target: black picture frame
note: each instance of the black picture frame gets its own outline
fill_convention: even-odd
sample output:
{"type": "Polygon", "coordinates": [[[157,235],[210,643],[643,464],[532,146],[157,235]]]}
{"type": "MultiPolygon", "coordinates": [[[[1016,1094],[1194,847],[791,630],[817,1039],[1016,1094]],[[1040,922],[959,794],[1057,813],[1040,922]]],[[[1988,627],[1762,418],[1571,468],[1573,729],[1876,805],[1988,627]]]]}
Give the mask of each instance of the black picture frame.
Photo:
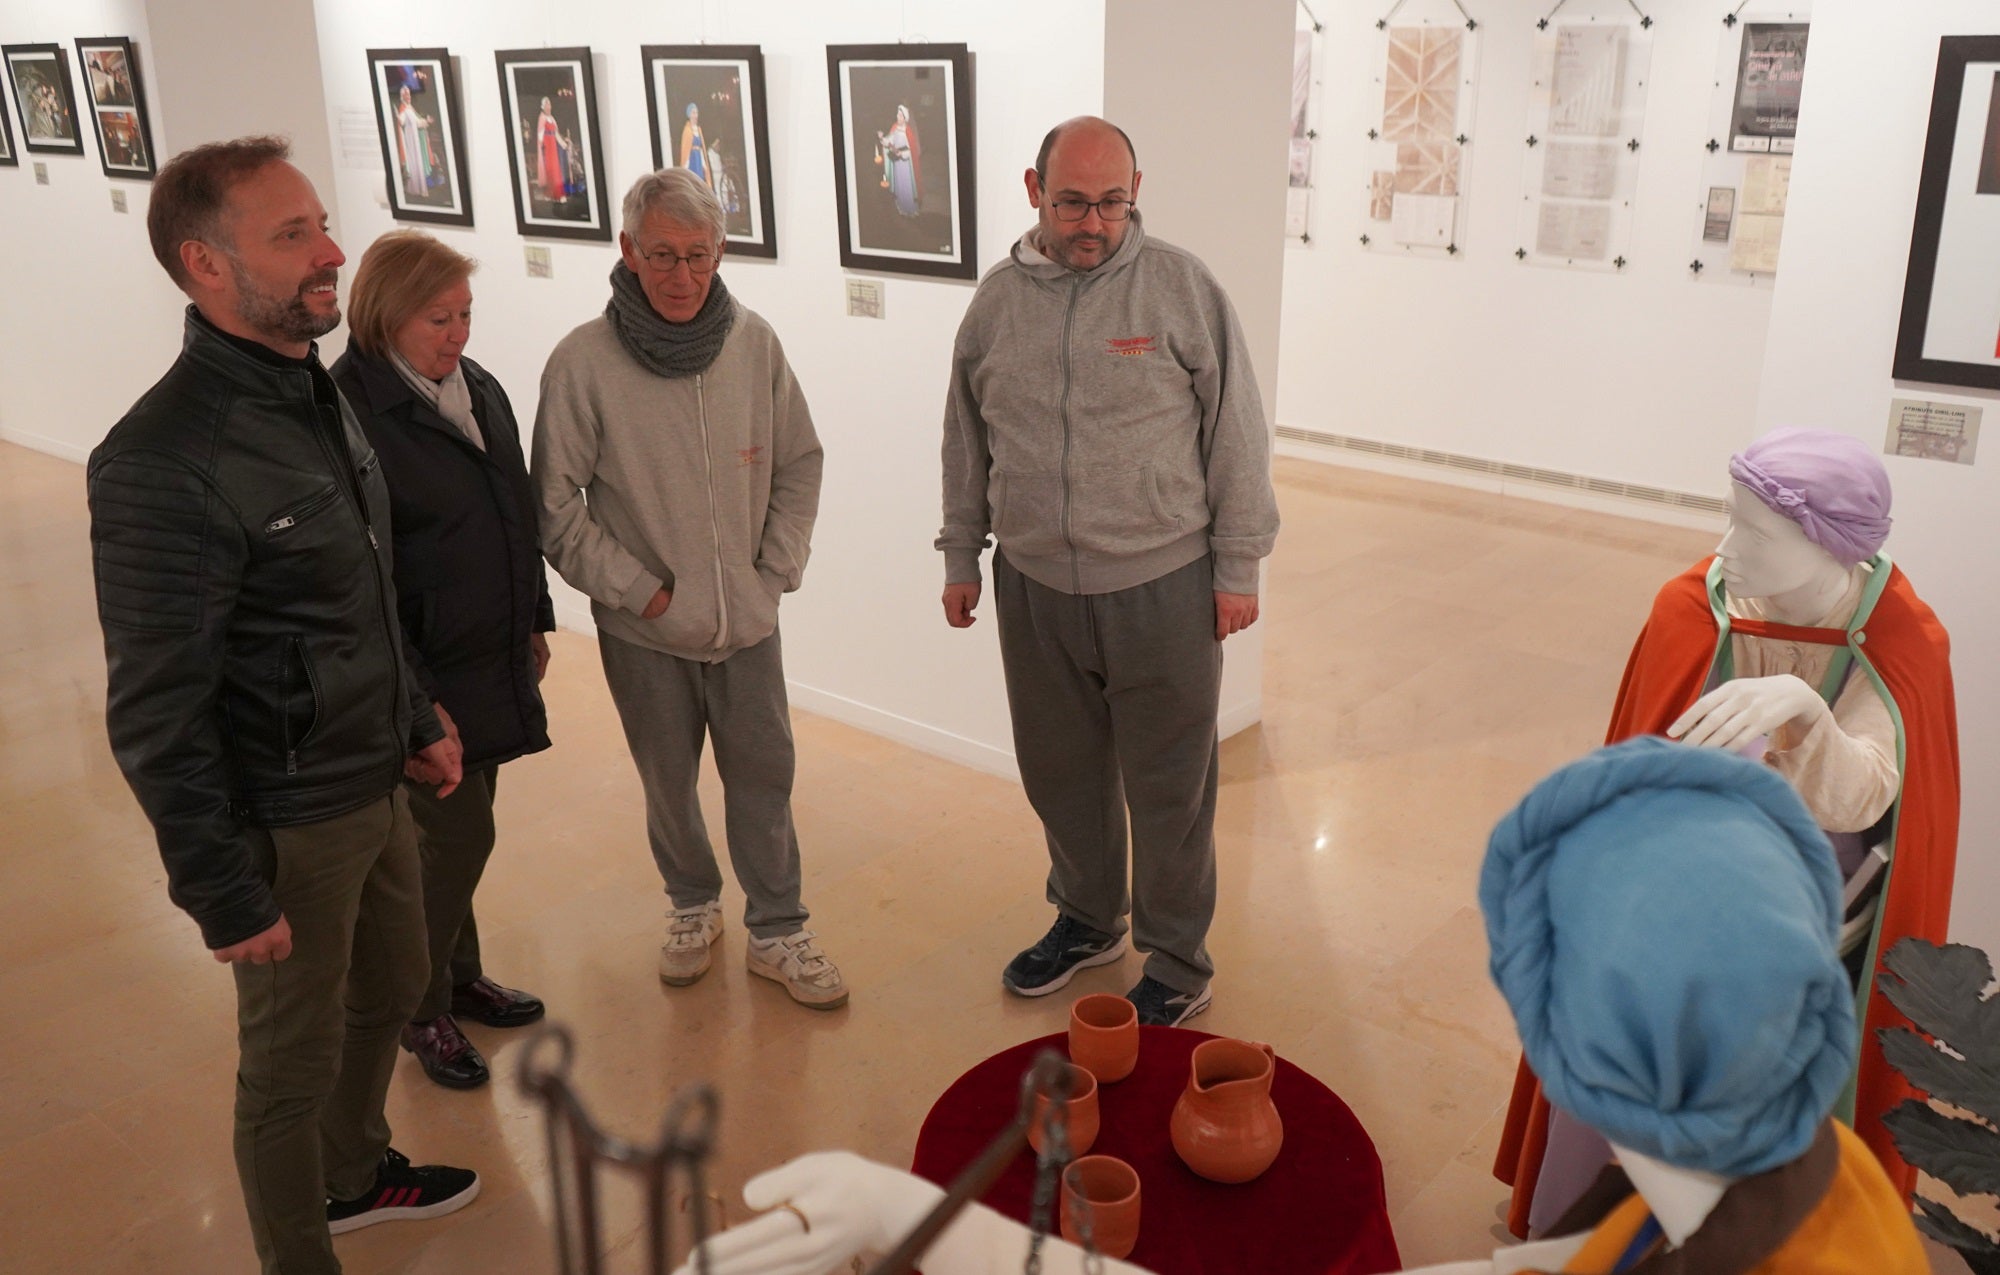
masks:
{"type": "Polygon", "coordinates": [[[396,221],[469,227],[474,223],[461,92],[454,60],[446,48],[367,49],[370,94],[383,158],[389,211],[396,221]],[[406,94],[410,103],[406,113],[403,103],[406,94]]]}
{"type": "Polygon", "coordinates": [[[827,54],[840,260],[846,268],[973,281],[978,276],[974,89],[972,59],[965,44],[828,45],[827,54]]]}
{"type": "Polygon", "coordinates": [[[0,89],[0,167],[19,167],[20,161],[17,145],[12,127],[6,92],[0,89]]]}
{"type": "Polygon", "coordinates": [[[89,97],[88,112],[95,126],[101,165],[107,177],[152,181],[157,169],[143,79],[134,43],[126,37],[78,38],[74,41],[84,88],[89,97]]]}
{"type": "Polygon", "coordinates": [[[699,170],[724,206],[729,255],[769,259],[778,258],[763,54],[759,45],[646,45],[641,48],[655,170],[674,166],[699,170]],[[702,159],[694,159],[693,137],[702,138],[702,159]]]}
{"type": "Polygon", "coordinates": [[[1970,122],[1985,153],[2000,148],[2000,35],[1942,37],[1918,193],[1903,301],[1893,361],[1893,376],[1903,380],[2000,391],[2000,300],[1993,301],[1982,328],[1975,320],[1987,302],[1975,294],[1981,283],[1966,276],[1980,252],[1992,256],[1996,230],[2000,230],[2000,189],[1985,192],[1980,170],[1991,172],[1994,164],[1983,152],[1981,164],[1962,164],[1954,182],[1954,153],[1970,122]],[[1964,108],[1969,101],[1981,115],[1968,121],[1964,108]]]}
{"type": "Polygon", "coordinates": [[[614,238],[615,211],[609,204],[591,50],[581,47],[495,51],[518,229],[523,236],[608,242],[614,238]],[[555,127],[552,133],[544,136],[543,116],[555,127]],[[537,99],[550,103],[548,112],[541,111],[537,99]]]}
{"type": "Polygon", "coordinates": [[[85,150],[76,94],[68,63],[67,51],[57,43],[0,45],[0,57],[5,59],[16,102],[22,114],[22,145],[29,153],[83,155],[85,150]]]}

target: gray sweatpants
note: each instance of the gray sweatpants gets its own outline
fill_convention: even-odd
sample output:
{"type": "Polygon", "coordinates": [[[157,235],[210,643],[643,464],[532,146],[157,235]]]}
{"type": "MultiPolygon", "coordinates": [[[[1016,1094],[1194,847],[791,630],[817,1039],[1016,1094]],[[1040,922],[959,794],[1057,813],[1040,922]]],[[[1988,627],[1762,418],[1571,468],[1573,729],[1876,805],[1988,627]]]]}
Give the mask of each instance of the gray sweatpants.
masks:
{"type": "Polygon", "coordinates": [[[648,831],[653,856],[675,907],[691,907],[717,900],[723,883],[698,800],[697,783],[705,738],[712,739],[725,796],[726,837],[733,870],[747,897],[745,926],[755,938],[783,936],[801,929],[809,916],[801,901],[800,853],[790,807],[795,758],[778,632],[714,664],[687,660],[615,638],[598,631],[605,675],[646,794],[648,831]]]}
{"type": "Polygon", "coordinates": [[[1046,897],[1063,913],[1104,933],[1124,934],[1129,904],[1135,945],[1147,953],[1146,974],[1182,993],[1205,988],[1214,970],[1204,942],[1215,908],[1216,870],[1213,830],[1218,776],[1217,716],[1221,675],[1221,645],[1216,641],[1211,561],[1206,557],[1143,585],[1100,595],[1065,594],[1024,577],[997,551],[994,556],[995,600],[1017,758],[1028,798],[1043,823],[1052,863],[1046,897]],[[1131,891],[1127,891],[1127,808],[1131,831],[1131,891]]]}

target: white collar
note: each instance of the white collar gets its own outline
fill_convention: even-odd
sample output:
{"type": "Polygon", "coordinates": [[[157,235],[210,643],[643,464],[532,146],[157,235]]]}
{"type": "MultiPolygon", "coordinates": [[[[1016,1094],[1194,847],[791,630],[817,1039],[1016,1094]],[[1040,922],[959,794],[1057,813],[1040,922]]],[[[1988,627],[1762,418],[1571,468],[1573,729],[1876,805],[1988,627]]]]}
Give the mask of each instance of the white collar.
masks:
{"type": "Polygon", "coordinates": [[[1670,1244],[1678,1249],[1701,1227],[1727,1190],[1737,1180],[1716,1174],[1673,1166],[1613,1143],[1618,1162],[1648,1205],[1670,1244]]]}

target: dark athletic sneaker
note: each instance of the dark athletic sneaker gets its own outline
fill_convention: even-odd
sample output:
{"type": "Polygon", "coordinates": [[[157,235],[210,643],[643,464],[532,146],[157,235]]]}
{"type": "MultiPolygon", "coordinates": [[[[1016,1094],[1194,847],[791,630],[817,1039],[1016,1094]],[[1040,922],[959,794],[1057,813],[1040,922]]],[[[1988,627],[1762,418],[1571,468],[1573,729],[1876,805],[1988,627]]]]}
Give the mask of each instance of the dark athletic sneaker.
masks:
{"type": "Polygon", "coordinates": [[[446,1215],[468,1205],[479,1195],[480,1180],[474,1171],[438,1165],[413,1166],[406,1156],[388,1148],[379,1167],[375,1184],[360,1198],[349,1201],[328,1200],[327,1209],[329,1233],[337,1235],[387,1221],[427,1219],[446,1215]]]}
{"type": "Polygon", "coordinates": [[[1018,996],[1035,997],[1051,994],[1066,986],[1077,970],[1117,961],[1127,949],[1127,937],[1107,935],[1060,913],[1052,928],[1034,945],[1018,954],[1003,971],[1003,985],[1018,996]]]}
{"type": "Polygon", "coordinates": [[[1147,976],[1142,978],[1125,996],[1138,1010],[1138,1021],[1143,1026],[1178,1026],[1205,1010],[1211,1003],[1211,993],[1206,986],[1196,993],[1182,993],[1147,976]]]}

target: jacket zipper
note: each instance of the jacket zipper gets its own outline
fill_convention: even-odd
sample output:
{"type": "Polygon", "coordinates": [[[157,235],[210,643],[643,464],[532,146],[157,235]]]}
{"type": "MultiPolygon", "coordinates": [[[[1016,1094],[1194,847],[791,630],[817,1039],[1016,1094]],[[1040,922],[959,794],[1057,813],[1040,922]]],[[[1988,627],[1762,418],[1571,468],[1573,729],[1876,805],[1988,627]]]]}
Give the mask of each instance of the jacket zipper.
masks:
{"type": "Polygon", "coordinates": [[[705,472],[715,549],[714,566],[719,613],[719,629],[715,650],[726,649],[728,644],[729,616],[726,588],[726,580],[721,541],[722,537],[715,488],[712,446],[706,414],[703,375],[698,373],[695,379],[703,445],[705,472]]]}
{"type": "MultiPolygon", "coordinates": [[[[338,480],[353,503],[371,549],[371,576],[385,636],[389,642],[392,667],[399,673],[392,683],[388,720],[393,732],[397,706],[406,694],[402,675],[401,636],[389,612],[378,539],[374,531],[365,495],[347,448],[339,407],[328,408],[312,393],[316,436],[323,452],[334,466],[338,480]],[[333,427],[340,432],[338,449],[327,436],[325,416],[330,411],[333,416],[333,427]]],[[[399,750],[408,751],[407,738],[396,741],[399,750]]]]}
{"type": "Polygon", "coordinates": [[[1073,592],[1081,594],[1080,565],[1072,534],[1072,493],[1069,472],[1071,429],[1068,407],[1072,375],[1072,332],[1073,320],[1082,282],[1081,278],[1072,280],[1069,302],[1066,308],[1062,333],[1062,385],[1059,408],[1063,432],[1063,442],[1060,473],[1062,492],[1061,530],[1064,542],[1069,548],[1071,557],[1073,592]]]}

